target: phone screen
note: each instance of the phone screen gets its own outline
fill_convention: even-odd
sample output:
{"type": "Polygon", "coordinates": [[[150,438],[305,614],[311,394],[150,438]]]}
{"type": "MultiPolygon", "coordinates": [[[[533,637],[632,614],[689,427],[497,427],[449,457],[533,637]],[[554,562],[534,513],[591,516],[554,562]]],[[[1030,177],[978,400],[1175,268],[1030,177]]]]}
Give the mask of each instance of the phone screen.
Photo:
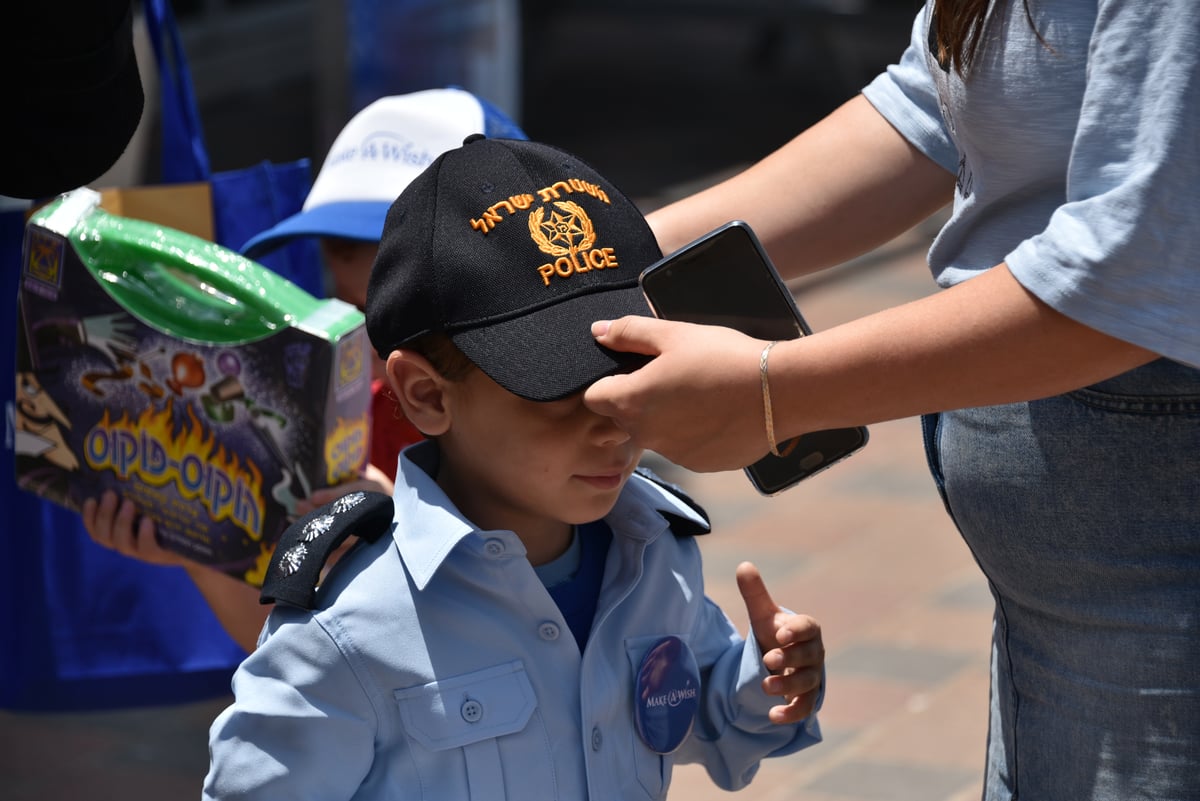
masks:
{"type": "MultiPolygon", "coordinates": [[[[812,333],[748,224],[734,220],[647,268],[641,275],[642,290],[656,315],[665,319],[729,327],[762,340],[789,340],[812,333]]],[[[849,456],[866,444],[868,434],[865,426],[812,432],[778,444],[779,457],[769,454],[745,469],[749,478],[760,492],[771,496],[849,456]]]]}

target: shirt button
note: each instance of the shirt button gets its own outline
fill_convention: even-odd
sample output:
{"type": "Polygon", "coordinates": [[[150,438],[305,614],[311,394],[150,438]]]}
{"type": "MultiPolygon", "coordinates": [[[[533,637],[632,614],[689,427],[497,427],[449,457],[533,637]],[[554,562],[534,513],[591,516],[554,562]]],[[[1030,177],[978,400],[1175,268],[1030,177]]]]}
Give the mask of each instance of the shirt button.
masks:
{"type": "Polygon", "coordinates": [[[483,708],[481,703],[472,699],[465,700],[460,709],[461,716],[467,723],[475,723],[481,720],[483,716],[483,708]]]}
{"type": "Polygon", "coordinates": [[[546,641],[554,641],[559,637],[560,633],[559,627],[555,622],[548,621],[540,624],[538,631],[540,638],[546,641]]]}
{"type": "Polygon", "coordinates": [[[503,554],[505,550],[505,547],[502,541],[498,539],[488,539],[485,544],[485,552],[490,556],[497,557],[503,554]]]}
{"type": "Polygon", "coordinates": [[[603,737],[600,730],[598,727],[594,727],[591,734],[591,746],[594,751],[598,751],[601,749],[603,737]]]}

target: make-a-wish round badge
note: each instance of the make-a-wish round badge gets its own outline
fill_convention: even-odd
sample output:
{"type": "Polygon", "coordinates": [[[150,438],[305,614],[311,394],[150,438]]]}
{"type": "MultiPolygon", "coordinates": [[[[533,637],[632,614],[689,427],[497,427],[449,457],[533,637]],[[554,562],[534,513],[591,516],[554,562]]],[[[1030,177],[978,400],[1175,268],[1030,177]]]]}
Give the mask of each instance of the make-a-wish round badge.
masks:
{"type": "Polygon", "coordinates": [[[697,662],[690,648],[677,636],[667,636],[655,643],[646,653],[639,668],[635,692],[636,726],[639,736],[650,749],[659,754],[670,754],[678,748],[691,731],[699,705],[700,693],[700,678],[697,662]]]}

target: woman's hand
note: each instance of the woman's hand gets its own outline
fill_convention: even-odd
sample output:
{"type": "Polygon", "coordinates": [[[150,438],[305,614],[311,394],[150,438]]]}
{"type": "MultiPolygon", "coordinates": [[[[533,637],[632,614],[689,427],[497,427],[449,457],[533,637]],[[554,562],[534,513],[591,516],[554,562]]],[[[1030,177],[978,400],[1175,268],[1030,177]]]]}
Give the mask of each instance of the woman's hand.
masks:
{"type": "Polygon", "coordinates": [[[647,317],[632,316],[594,323],[591,331],[599,343],[616,350],[656,356],[648,365],[634,372],[602,378],[584,391],[584,403],[596,413],[614,418],[639,444],[688,469],[703,472],[738,469],[755,461],[768,451],[758,362],[765,343],[728,328],[665,321],[647,317]]]}

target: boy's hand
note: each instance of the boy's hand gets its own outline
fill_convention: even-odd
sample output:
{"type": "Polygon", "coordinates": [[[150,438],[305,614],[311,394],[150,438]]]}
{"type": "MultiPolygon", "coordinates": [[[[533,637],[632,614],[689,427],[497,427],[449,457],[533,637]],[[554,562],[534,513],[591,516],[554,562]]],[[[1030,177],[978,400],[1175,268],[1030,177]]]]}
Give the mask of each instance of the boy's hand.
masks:
{"type": "Polygon", "coordinates": [[[812,714],[819,694],[824,664],[824,650],[819,623],[805,615],[788,613],[779,607],[771,597],[757,568],[751,562],[742,562],[737,569],[737,583],[746,605],[752,632],[763,654],[763,664],[774,674],[763,680],[763,691],[769,695],[782,696],[787,703],[772,708],[769,713],[770,720],[777,724],[797,723],[812,714]]]}
{"type": "Polygon", "coordinates": [[[120,498],[113,490],[106,490],[98,501],[93,498],[86,499],[82,504],[81,515],[85,529],[94,541],[101,546],[145,563],[168,566],[181,566],[187,563],[186,557],[164,548],[157,541],[154,521],[147,517],[140,517],[133,501],[120,498]]]}

